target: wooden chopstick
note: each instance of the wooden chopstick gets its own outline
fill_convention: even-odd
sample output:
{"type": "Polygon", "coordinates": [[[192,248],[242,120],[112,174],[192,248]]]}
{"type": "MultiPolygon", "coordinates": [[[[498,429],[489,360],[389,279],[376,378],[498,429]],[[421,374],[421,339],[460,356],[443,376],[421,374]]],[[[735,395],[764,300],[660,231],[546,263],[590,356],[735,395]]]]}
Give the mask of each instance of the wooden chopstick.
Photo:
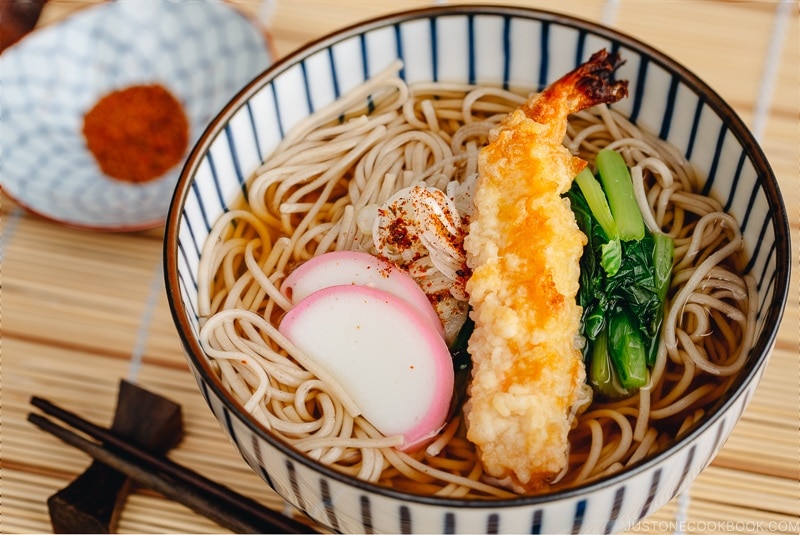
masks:
{"type": "Polygon", "coordinates": [[[96,425],[71,412],[65,410],[42,398],[33,396],[31,404],[103,444],[89,440],[39,414],[29,412],[28,420],[41,429],[88,454],[93,458],[123,473],[136,482],[188,507],[198,513],[237,533],[318,533],[314,529],[294,519],[265,507],[251,499],[238,493],[162,456],[156,456],[131,444],[107,429],[96,425]]]}

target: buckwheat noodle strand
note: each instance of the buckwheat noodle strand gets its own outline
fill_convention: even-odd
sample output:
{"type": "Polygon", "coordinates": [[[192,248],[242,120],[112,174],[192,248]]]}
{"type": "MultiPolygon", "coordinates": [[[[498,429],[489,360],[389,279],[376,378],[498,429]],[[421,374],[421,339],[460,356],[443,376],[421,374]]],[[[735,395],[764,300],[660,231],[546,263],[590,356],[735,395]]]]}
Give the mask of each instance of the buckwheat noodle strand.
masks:
{"type": "MultiPolygon", "coordinates": [[[[363,418],[345,390],[279,333],[275,325],[291,304],[279,291],[281,281],[294,265],[324,252],[343,248],[375,252],[368,230],[369,215],[398,190],[420,182],[443,189],[475,179],[477,155],[493,125],[526,100],[526,96],[497,88],[438,83],[409,86],[398,77],[396,64],[318,112],[300,121],[248,181],[249,197],[217,220],[203,248],[198,273],[201,343],[226,389],[260,422],[288,444],[349,475],[412,493],[475,498],[510,497],[513,493],[486,480],[474,449],[465,439],[459,413],[427,448],[410,454],[394,449],[403,439],[383,436],[363,418]]],[[[706,413],[746,362],[746,350],[755,335],[756,289],[752,276],[743,276],[742,239],[735,220],[723,212],[720,203],[698,193],[701,178],[676,148],[643,131],[611,108],[600,107],[576,114],[570,122],[565,145],[592,165],[598,149],[615,148],[632,168],[636,197],[651,232],[663,232],[674,238],[676,259],[658,354],[647,385],[634,396],[619,402],[594,401],[584,412],[575,415],[568,466],[551,488],[569,487],[618,471],[657,452],[666,442],[687,431],[706,413]]]]}

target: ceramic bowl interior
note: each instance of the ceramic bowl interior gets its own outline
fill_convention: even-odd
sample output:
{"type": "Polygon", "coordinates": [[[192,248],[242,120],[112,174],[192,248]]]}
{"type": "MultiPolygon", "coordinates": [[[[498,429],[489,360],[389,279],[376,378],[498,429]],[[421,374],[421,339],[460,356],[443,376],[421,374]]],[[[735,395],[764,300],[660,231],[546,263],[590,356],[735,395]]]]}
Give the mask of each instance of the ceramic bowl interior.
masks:
{"type": "Polygon", "coordinates": [[[238,95],[213,122],[191,154],[178,184],[169,216],[165,246],[166,281],[175,322],[184,343],[190,367],[209,406],[248,464],[275,490],[316,521],[338,532],[604,532],[624,529],[653,512],[686,487],[713,458],[733,428],[752,395],[768,359],[786,299],[789,276],[789,226],[776,180],[760,148],[737,115],[699,78],[663,54],[632,38],[592,23],[540,11],[495,7],[457,6],[420,10],[377,19],[333,33],[275,64],[238,95]],[[617,77],[629,79],[630,97],[614,106],[641,127],[671,141],[707,177],[705,191],[718,198],[742,225],[749,270],[758,281],[758,333],[745,371],[707,419],[654,458],[614,476],[571,490],[547,495],[492,502],[413,496],[354,480],[319,465],[292,450],[257,425],[223,390],[197,340],[198,323],[196,274],[201,247],[214,221],[240,196],[249,173],[264,159],[291,126],[400,57],[404,62],[402,74],[408,82],[438,80],[540,88],[587,59],[596,49],[618,51],[626,60],[617,77]]]}
{"type": "Polygon", "coordinates": [[[84,114],[104,95],[134,85],[161,84],[182,104],[188,121],[189,135],[187,153],[209,122],[236,93],[271,63],[265,35],[246,17],[224,2],[142,2],[134,0],[119,0],[87,8],[61,22],[38,29],[0,55],[0,71],[4,74],[0,103],[3,115],[3,163],[2,186],[6,193],[28,209],[53,220],[75,226],[107,230],[130,230],[163,224],[184,158],[163,174],[144,183],[114,179],[103,172],[89,150],[82,132],[84,114]]]}

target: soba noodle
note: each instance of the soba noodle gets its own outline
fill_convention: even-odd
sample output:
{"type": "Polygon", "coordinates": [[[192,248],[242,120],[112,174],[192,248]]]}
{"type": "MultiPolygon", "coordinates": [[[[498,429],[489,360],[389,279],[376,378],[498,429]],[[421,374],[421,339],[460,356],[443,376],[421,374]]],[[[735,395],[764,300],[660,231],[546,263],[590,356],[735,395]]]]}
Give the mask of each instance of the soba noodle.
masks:
{"type": "MultiPolygon", "coordinates": [[[[293,266],[325,251],[351,249],[375,252],[370,226],[378,208],[400,190],[418,184],[461,193],[458,211],[469,212],[469,184],[477,172],[476,154],[499,119],[525,101],[525,96],[496,88],[437,83],[406,85],[393,68],[375,77],[334,103],[300,122],[248,181],[248,200],[218,219],[203,249],[198,276],[201,342],[226,388],[258,422],[300,451],[346,474],[409,492],[452,497],[507,497],[513,494],[484,481],[482,469],[457,413],[433,443],[413,454],[396,450],[403,438],[383,436],[365,420],[344,389],[278,332],[276,324],[291,304],[278,287],[293,266]]],[[[620,151],[632,169],[637,199],[650,231],[666,233],[675,240],[675,263],[658,355],[647,385],[631,398],[609,404],[596,401],[577,418],[570,439],[569,465],[552,488],[569,487],[609,474],[641,461],[696,423],[730,384],[744,364],[754,333],[756,296],[753,278],[742,275],[741,238],[738,226],[717,201],[698,193],[700,178],[676,148],[643,131],[606,106],[574,115],[564,145],[591,163],[601,147],[620,151]]]]}

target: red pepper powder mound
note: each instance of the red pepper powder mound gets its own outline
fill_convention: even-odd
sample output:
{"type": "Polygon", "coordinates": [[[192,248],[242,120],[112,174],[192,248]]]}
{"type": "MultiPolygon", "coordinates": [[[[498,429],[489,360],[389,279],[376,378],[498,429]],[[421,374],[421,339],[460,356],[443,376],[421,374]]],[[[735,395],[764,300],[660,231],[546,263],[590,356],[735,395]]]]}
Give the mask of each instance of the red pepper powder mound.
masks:
{"type": "Polygon", "coordinates": [[[167,89],[158,84],[132,86],[112,92],[102,97],[84,116],[83,133],[88,147],[103,172],[110,177],[126,182],[143,183],[161,176],[181,161],[188,145],[188,122],[182,105],[167,89]]]}

